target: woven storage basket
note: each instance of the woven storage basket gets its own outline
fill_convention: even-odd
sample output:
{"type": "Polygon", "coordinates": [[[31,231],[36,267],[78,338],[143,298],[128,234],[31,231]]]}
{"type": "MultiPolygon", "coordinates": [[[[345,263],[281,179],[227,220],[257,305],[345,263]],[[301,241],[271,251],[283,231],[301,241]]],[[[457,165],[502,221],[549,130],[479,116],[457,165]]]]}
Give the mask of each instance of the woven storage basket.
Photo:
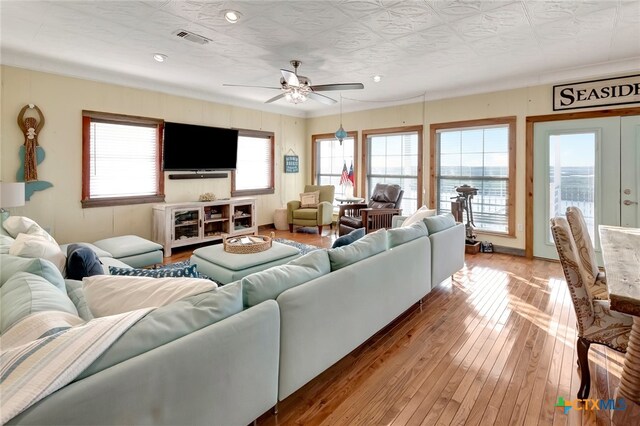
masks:
{"type": "Polygon", "coordinates": [[[226,252],[238,254],[249,254],[264,251],[272,247],[272,240],[274,233],[270,236],[256,236],[230,237],[231,238],[225,237],[223,240],[223,245],[226,252]],[[249,238],[252,242],[244,244],[239,241],[244,238],[249,238]]]}

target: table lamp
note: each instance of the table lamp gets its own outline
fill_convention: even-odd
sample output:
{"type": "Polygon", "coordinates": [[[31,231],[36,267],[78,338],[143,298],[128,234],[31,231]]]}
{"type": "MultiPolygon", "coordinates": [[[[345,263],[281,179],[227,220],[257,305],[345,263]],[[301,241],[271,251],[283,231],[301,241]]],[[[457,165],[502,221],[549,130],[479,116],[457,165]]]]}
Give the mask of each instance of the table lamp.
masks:
{"type": "Polygon", "coordinates": [[[25,186],[24,182],[14,182],[10,183],[0,182],[0,221],[4,222],[5,219],[9,217],[9,212],[5,208],[25,206],[25,186]]]}

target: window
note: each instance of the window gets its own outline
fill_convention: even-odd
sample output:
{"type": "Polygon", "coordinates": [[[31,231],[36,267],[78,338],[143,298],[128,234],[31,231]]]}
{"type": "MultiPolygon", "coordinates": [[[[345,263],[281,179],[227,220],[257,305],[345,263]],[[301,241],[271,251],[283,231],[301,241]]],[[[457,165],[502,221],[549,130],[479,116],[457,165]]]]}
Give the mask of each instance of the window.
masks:
{"type": "Polygon", "coordinates": [[[163,120],[87,111],[83,111],[83,162],[82,207],[93,207],[158,202],[164,201],[164,177],[161,169],[163,120]]]}
{"type": "Polygon", "coordinates": [[[416,211],[421,204],[422,173],[421,168],[422,148],[422,126],[368,131],[363,132],[365,141],[366,180],[368,197],[377,183],[383,183],[398,184],[404,192],[401,205],[404,214],[411,214],[416,211]]]}
{"type": "Polygon", "coordinates": [[[237,165],[236,169],[232,174],[232,196],[247,195],[270,194],[274,194],[274,134],[269,132],[265,132],[246,130],[239,130],[237,165]]]}
{"type": "Polygon", "coordinates": [[[432,157],[435,161],[434,168],[435,174],[431,193],[439,212],[451,212],[451,200],[457,196],[456,187],[466,184],[478,189],[478,194],[473,197],[471,204],[476,230],[510,235],[515,236],[514,224],[515,152],[515,117],[500,118],[431,125],[432,147],[432,157]]]}
{"type": "MultiPolygon", "coordinates": [[[[346,137],[341,144],[333,134],[315,135],[312,137],[313,149],[312,147],[314,161],[313,166],[313,182],[317,185],[334,185],[335,189],[335,197],[339,198],[346,196],[345,191],[352,191],[351,195],[355,195],[355,168],[356,147],[355,143],[357,132],[348,132],[346,137]],[[346,186],[340,184],[343,171],[345,167],[354,184],[350,189],[346,186]]],[[[334,198],[334,205],[339,204],[334,198]]]]}

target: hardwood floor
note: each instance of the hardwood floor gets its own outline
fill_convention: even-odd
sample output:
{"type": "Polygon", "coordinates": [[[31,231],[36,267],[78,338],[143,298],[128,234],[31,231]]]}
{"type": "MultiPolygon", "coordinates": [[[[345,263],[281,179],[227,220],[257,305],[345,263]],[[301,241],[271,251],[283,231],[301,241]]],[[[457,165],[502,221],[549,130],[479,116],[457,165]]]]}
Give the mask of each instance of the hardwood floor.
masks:
{"type": "MultiPolygon", "coordinates": [[[[261,425],[375,425],[380,424],[403,425],[547,425],[610,424],[610,410],[569,410],[566,415],[556,404],[559,397],[575,401],[579,383],[575,346],[576,338],[575,315],[559,263],[498,254],[467,255],[465,268],[435,288],[424,299],[422,307],[415,305],[389,325],[302,388],[278,405],[278,414],[266,413],[256,422],[261,425]]],[[[590,351],[591,399],[610,399],[618,385],[623,359],[621,354],[599,345],[593,345],[590,351]]],[[[276,236],[328,248],[336,237],[326,229],[322,235],[276,230],[276,236]]],[[[172,262],[189,258],[190,249],[168,258],[172,262]]]]}

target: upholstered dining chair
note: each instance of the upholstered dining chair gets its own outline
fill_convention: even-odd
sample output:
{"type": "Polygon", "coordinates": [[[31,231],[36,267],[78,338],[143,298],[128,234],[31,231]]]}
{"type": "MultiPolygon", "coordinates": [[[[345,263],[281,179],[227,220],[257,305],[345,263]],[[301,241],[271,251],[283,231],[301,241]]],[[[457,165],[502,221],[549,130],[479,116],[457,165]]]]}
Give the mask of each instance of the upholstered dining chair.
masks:
{"type": "Polygon", "coordinates": [[[365,232],[368,233],[383,228],[392,228],[392,216],[401,214],[402,210],[400,207],[403,195],[403,191],[399,185],[393,184],[389,184],[377,183],[373,191],[369,203],[363,203],[345,204],[340,206],[337,220],[338,232],[340,236],[345,235],[358,228],[365,228],[365,232]]]}
{"type": "Polygon", "coordinates": [[[564,217],[551,218],[551,229],[553,237],[571,297],[577,319],[578,336],[577,345],[577,354],[581,377],[581,383],[578,391],[577,398],[584,399],[588,397],[590,389],[590,376],[588,360],[588,351],[591,344],[602,344],[622,353],[626,351],[633,320],[631,316],[610,310],[608,300],[596,300],[590,290],[594,287],[588,283],[593,278],[590,272],[583,265],[568,222],[564,217]]]}
{"type": "Polygon", "coordinates": [[[287,203],[287,218],[290,232],[293,232],[294,226],[313,227],[317,227],[320,236],[324,225],[329,225],[332,229],[333,219],[333,204],[335,189],[334,185],[306,185],[304,191],[300,196],[300,200],[292,200],[287,203]]]}
{"type": "Polygon", "coordinates": [[[585,270],[589,275],[586,285],[590,287],[590,292],[596,300],[609,300],[609,295],[606,280],[605,273],[599,270],[597,264],[594,246],[588,231],[588,228],[582,212],[578,207],[571,206],[566,209],[566,217],[570,227],[573,238],[574,239],[580,260],[585,270]]]}

